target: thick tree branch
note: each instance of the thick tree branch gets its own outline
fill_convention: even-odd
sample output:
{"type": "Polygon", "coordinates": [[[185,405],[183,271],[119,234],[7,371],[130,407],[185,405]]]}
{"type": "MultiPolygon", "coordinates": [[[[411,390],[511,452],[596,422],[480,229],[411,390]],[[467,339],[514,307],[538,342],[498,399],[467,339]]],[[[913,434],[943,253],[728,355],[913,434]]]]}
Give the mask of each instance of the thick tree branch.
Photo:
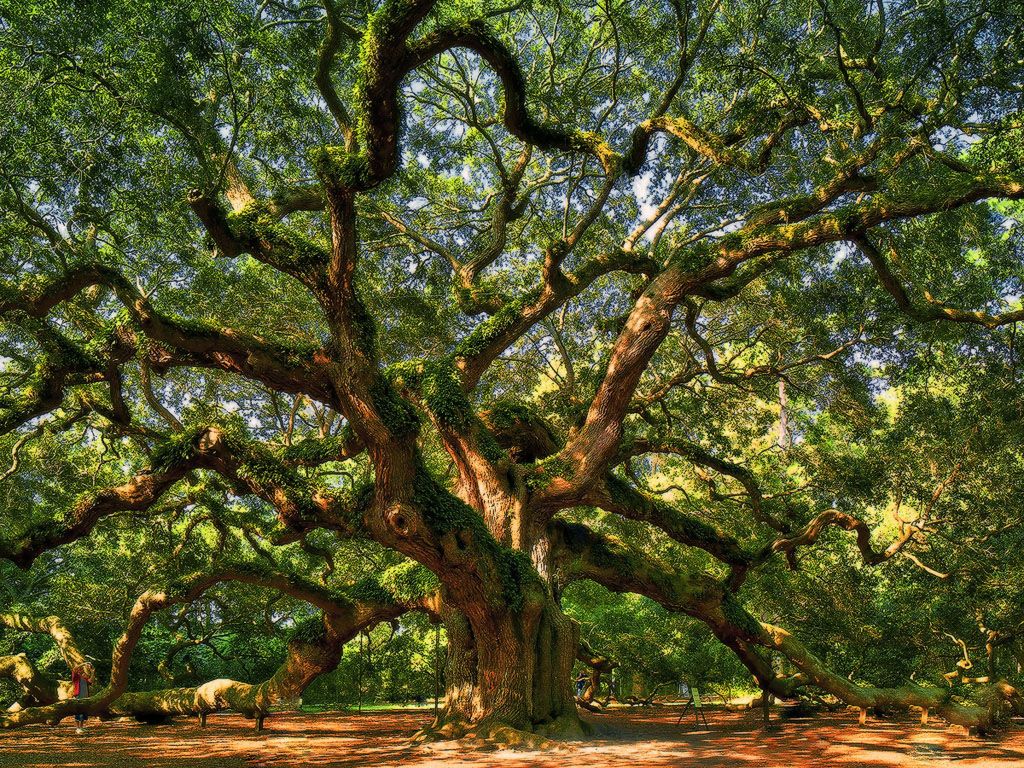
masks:
{"type": "Polygon", "coordinates": [[[868,201],[854,203],[796,224],[775,224],[765,227],[754,221],[736,233],[696,245],[704,266],[694,270],[684,265],[693,262],[676,260],[650,284],[637,301],[614,345],[604,377],[591,403],[584,425],[570,438],[559,460],[568,468],[548,486],[549,497],[569,496],[597,481],[617,451],[622,432],[622,423],[641,376],[671,327],[673,313],[682,300],[704,286],[730,275],[745,261],[771,252],[792,252],[849,238],[869,227],[885,222],[954,208],[991,197],[1018,199],[1024,197],[1024,180],[996,174],[960,175],[943,187],[932,186],[913,196],[894,198],[881,193],[868,201]]]}
{"type": "Polygon", "coordinates": [[[564,579],[588,578],[613,591],[643,594],[670,610],[693,616],[706,624],[724,644],[730,647],[757,677],[760,684],[779,695],[791,695],[796,686],[812,684],[855,706],[864,708],[917,706],[931,710],[952,723],[989,729],[1012,712],[1024,712],[1024,697],[1004,680],[985,689],[985,706],[961,704],[953,700],[947,687],[926,688],[910,683],[892,689],[862,686],[833,672],[788,632],[772,625],[759,622],[747,612],[731,593],[709,577],[677,572],[641,553],[630,550],[615,540],[592,532],[581,526],[555,520],[549,529],[557,547],[561,574],[564,579]],[[754,646],[780,652],[801,671],[799,676],[780,679],[754,646]]]}
{"type": "MultiPolygon", "coordinates": [[[[17,727],[33,723],[58,720],[72,714],[114,713],[139,715],[202,714],[230,707],[256,718],[258,728],[271,705],[299,694],[316,676],[334,668],[340,658],[342,645],[359,631],[380,621],[394,618],[411,609],[438,611],[437,596],[433,592],[409,599],[398,599],[376,584],[357,586],[352,597],[326,589],[291,574],[287,575],[240,563],[186,576],[164,591],[150,590],[139,597],[131,611],[126,629],[115,644],[112,653],[112,669],[109,683],[88,699],[67,698],[42,706],[30,707],[0,715],[0,727],[17,727]],[[312,620],[318,623],[295,633],[283,665],[268,681],[256,686],[230,681],[215,681],[199,688],[132,694],[124,694],[132,654],[144,627],[153,613],[174,604],[192,602],[211,587],[227,580],[274,589],[307,602],[323,611],[323,618],[312,620]]],[[[51,624],[21,619],[20,625],[43,632],[51,624]]]]}
{"type": "Polygon", "coordinates": [[[344,137],[347,151],[354,147],[355,137],[351,119],[334,86],[331,69],[341,44],[344,25],[332,0],[321,0],[326,11],[327,31],[318,53],[317,68],[314,81],[344,137]]]}
{"type": "Polygon", "coordinates": [[[147,509],[163,495],[167,490],[201,463],[198,457],[160,472],[146,472],[136,475],[125,483],[90,494],[71,508],[60,523],[53,521],[33,526],[16,537],[0,543],[0,556],[13,562],[21,568],[28,568],[40,554],[88,535],[100,520],[117,512],[147,509]]]}
{"type": "Polygon", "coordinates": [[[958,309],[935,299],[926,291],[922,292],[927,303],[920,305],[911,298],[904,285],[891,269],[889,262],[871,240],[866,232],[855,232],[851,238],[865,255],[874,269],[882,286],[893,298],[898,308],[913,319],[925,322],[943,321],[979,325],[990,329],[1024,320],[1024,310],[993,314],[987,312],[958,309]]]}
{"type": "Polygon", "coordinates": [[[645,522],[661,530],[674,540],[685,545],[702,549],[728,565],[746,567],[754,561],[754,555],[748,552],[732,537],[724,534],[702,519],[685,513],[663,500],[642,492],[614,475],[608,475],[601,484],[597,485],[584,498],[584,502],[629,519],[645,522]]]}
{"type": "Polygon", "coordinates": [[[0,625],[14,630],[33,633],[48,634],[53,640],[70,670],[86,663],[87,659],[78,647],[73,635],[58,616],[53,615],[41,618],[35,618],[21,613],[0,613],[0,625]]]}
{"type": "MultiPolygon", "coordinates": [[[[263,382],[276,389],[307,394],[323,402],[335,403],[336,397],[324,371],[329,362],[326,352],[320,348],[295,349],[228,328],[219,328],[182,321],[162,314],[119,272],[97,262],[86,262],[71,267],[63,274],[34,281],[25,286],[0,285],[0,316],[15,319],[23,315],[33,318],[43,318],[59,304],[68,301],[88,286],[101,285],[111,289],[128,311],[143,334],[171,348],[171,352],[156,350],[150,353],[150,366],[158,371],[172,365],[189,364],[220,369],[263,382]]],[[[54,398],[64,379],[55,375],[41,383],[40,391],[48,396],[41,408],[54,398]]],[[[78,372],[84,365],[78,364],[72,371],[78,372]]]]}
{"type": "Polygon", "coordinates": [[[26,569],[41,553],[77,540],[89,534],[99,521],[117,512],[146,510],[159,500],[169,489],[195,469],[210,469],[229,479],[240,493],[254,495],[273,505],[285,530],[282,541],[292,539],[311,528],[326,527],[350,537],[363,530],[363,517],[369,508],[369,501],[358,492],[351,497],[323,489],[302,477],[281,458],[264,446],[218,426],[192,427],[174,434],[155,447],[152,453],[153,466],[122,484],[91,493],[73,506],[61,523],[49,522],[34,526],[0,545],[0,556],[26,569]]]}

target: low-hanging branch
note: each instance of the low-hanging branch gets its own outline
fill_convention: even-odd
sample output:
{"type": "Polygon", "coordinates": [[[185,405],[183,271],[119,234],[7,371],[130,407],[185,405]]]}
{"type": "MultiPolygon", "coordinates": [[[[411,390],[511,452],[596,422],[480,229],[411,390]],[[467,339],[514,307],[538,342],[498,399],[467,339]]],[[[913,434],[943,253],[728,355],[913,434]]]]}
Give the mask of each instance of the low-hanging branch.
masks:
{"type": "Polygon", "coordinates": [[[703,621],[722,642],[732,648],[762,686],[780,695],[790,696],[798,686],[813,685],[854,706],[863,708],[922,707],[954,723],[990,731],[1011,714],[1024,714],[1024,696],[1006,681],[997,681],[977,692],[982,705],[954,701],[948,686],[927,687],[909,682],[898,687],[884,688],[861,685],[832,671],[791,634],[775,626],[758,621],[742,607],[732,593],[710,577],[676,572],[615,540],[587,530],[582,526],[555,521],[551,524],[557,536],[562,577],[569,580],[581,578],[593,580],[612,591],[643,593],[669,610],[687,614],[703,621]],[[778,651],[800,671],[796,676],[778,676],[756,648],[778,651]]]}
{"type": "Polygon", "coordinates": [[[24,632],[48,634],[52,638],[67,666],[71,669],[86,663],[86,658],[79,648],[73,635],[58,616],[53,615],[41,618],[35,618],[16,613],[0,613],[0,624],[10,629],[24,632]]]}
{"type": "MultiPolygon", "coordinates": [[[[71,697],[71,682],[59,680],[51,675],[38,670],[25,653],[0,656],[0,678],[8,678],[21,687],[23,696],[10,707],[11,711],[17,711],[30,703],[51,704],[61,699],[71,697]]],[[[87,662],[72,633],[58,616],[52,615],[41,619],[19,613],[8,612],[0,614],[0,625],[15,631],[46,634],[51,637],[68,668],[73,669],[87,662]]]]}
{"type": "MultiPolygon", "coordinates": [[[[254,562],[238,562],[220,566],[181,578],[166,590],[150,590],[138,598],[130,614],[127,627],[113,648],[110,682],[88,699],[73,699],[69,682],[58,683],[36,671],[24,656],[0,657],[0,676],[8,676],[21,685],[31,706],[19,706],[0,716],[0,727],[18,727],[32,723],[56,721],[71,714],[132,715],[141,718],[189,714],[202,716],[230,707],[254,719],[259,730],[271,705],[297,697],[314,678],[336,668],[344,643],[360,632],[382,621],[393,619],[410,610],[423,610],[436,614],[440,609],[439,596],[431,589],[399,598],[375,581],[362,582],[346,591],[333,591],[290,574],[276,572],[254,562]],[[193,602],[212,586],[229,581],[270,588],[306,602],[322,611],[294,629],[283,665],[265,682],[255,685],[228,680],[216,680],[194,688],[126,693],[128,665],[143,628],[153,613],[174,604],[193,602]]],[[[72,635],[58,618],[35,619],[19,615],[2,615],[5,624],[28,632],[46,632],[55,638],[71,666],[82,662],[72,635]]]]}
{"type": "Polygon", "coordinates": [[[32,706],[0,715],[0,727],[6,728],[59,720],[70,715],[95,713],[104,710],[124,692],[127,686],[128,669],[132,654],[140,638],[144,627],[153,613],[176,603],[193,601],[220,579],[206,574],[199,574],[183,581],[177,590],[148,590],[137,599],[132,609],[125,629],[115,643],[112,651],[110,681],[87,699],[68,698],[43,706],[32,706]]]}

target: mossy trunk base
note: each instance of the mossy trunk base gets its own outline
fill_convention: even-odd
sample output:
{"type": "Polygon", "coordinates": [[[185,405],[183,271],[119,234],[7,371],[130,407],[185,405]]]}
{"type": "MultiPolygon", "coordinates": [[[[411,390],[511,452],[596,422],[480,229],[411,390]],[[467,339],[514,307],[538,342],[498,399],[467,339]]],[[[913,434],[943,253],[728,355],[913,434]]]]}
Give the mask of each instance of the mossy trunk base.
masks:
{"type": "Polygon", "coordinates": [[[497,747],[517,749],[540,749],[553,747],[560,741],[578,739],[586,735],[586,726],[579,718],[571,688],[571,673],[578,641],[578,630],[574,622],[564,615],[552,600],[538,608],[528,609],[520,614],[505,613],[487,624],[487,628],[475,627],[461,614],[451,611],[444,617],[449,639],[446,667],[446,704],[436,721],[413,737],[416,742],[462,739],[497,747]]]}

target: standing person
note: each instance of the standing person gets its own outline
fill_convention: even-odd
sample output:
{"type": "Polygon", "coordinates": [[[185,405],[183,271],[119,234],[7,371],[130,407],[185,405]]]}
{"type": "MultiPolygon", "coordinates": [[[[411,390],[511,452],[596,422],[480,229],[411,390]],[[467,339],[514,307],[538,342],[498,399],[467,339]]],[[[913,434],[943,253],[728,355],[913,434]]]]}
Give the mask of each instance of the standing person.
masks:
{"type": "MultiPolygon", "coordinates": [[[[95,677],[95,671],[93,665],[88,662],[84,664],[76,666],[72,671],[72,676],[73,696],[78,699],[88,698],[91,694],[90,689],[95,677]]],[[[74,715],[77,724],[76,733],[80,734],[84,733],[84,724],[87,718],[87,714],[82,713],[74,715]]]]}
{"type": "Polygon", "coordinates": [[[590,679],[589,675],[585,671],[581,671],[576,681],[576,694],[578,698],[582,698],[590,679]]]}

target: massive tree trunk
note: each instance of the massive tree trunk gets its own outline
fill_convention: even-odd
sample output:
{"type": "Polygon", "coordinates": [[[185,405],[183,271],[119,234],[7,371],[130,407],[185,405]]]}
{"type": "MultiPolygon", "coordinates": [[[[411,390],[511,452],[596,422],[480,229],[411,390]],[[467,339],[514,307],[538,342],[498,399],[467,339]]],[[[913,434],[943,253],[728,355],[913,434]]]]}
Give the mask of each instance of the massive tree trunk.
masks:
{"type": "MultiPolygon", "coordinates": [[[[446,669],[446,706],[435,722],[418,736],[424,740],[473,737],[508,746],[542,746],[548,737],[572,738],[583,734],[570,681],[579,639],[578,625],[563,613],[558,601],[558,585],[553,577],[550,546],[545,528],[537,525],[527,505],[527,488],[506,460],[497,467],[484,460],[479,449],[484,427],[480,422],[460,433],[435,416],[435,424],[460,476],[453,492],[466,507],[465,529],[441,535],[442,545],[459,558],[470,543],[481,544],[455,573],[443,577],[443,620],[449,636],[446,669]],[[478,589],[464,589],[465,584],[478,579],[478,589]],[[478,519],[486,530],[473,530],[478,519]]],[[[498,435],[503,448],[519,450],[513,436],[498,435]]],[[[545,452],[531,444],[530,450],[545,452]]]]}
{"type": "Polygon", "coordinates": [[[444,616],[449,642],[446,666],[446,705],[435,723],[420,734],[423,739],[477,737],[514,746],[538,746],[547,737],[567,738],[583,734],[571,688],[571,672],[578,642],[578,628],[574,621],[564,615],[555,600],[549,598],[541,603],[528,605],[521,612],[497,605],[486,621],[472,621],[456,610],[448,609],[444,616]]]}

